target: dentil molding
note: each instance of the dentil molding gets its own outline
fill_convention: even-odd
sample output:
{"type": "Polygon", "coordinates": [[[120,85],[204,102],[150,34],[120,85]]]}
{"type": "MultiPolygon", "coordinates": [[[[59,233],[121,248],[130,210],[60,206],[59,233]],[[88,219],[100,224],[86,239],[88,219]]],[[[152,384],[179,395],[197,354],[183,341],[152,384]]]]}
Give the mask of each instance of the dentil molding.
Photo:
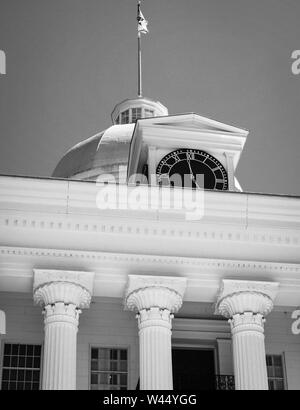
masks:
{"type": "Polygon", "coordinates": [[[215,226],[209,226],[203,227],[201,224],[201,229],[195,229],[197,225],[188,223],[183,227],[179,228],[162,227],[155,227],[140,223],[136,226],[130,223],[114,223],[103,220],[100,224],[96,222],[96,216],[94,221],[86,220],[86,222],[79,222],[78,220],[68,221],[59,216],[55,219],[32,216],[30,217],[13,215],[5,218],[0,218],[0,224],[6,227],[17,228],[21,228],[56,231],[85,232],[98,233],[116,235],[151,236],[175,237],[216,241],[225,241],[244,242],[265,243],[297,246],[300,242],[300,235],[295,231],[286,231],[282,232],[278,231],[271,235],[268,227],[262,232],[253,231],[236,228],[237,229],[227,226],[220,230],[215,226]]]}
{"type": "Polygon", "coordinates": [[[242,260],[233,260],[187,257],[165,256],[156,255],[115,253],[101,252],[83,251],[60,249],[47,249],[0,246],[0,254],[10,256],[17,257],[60,258],[106,262],[116,262],[121,264],[128,263],[148,263],[160,265],[179,265],[216,270],[226,270],[242,272],[261,273],[275,272],[296,273],[300,273],[300,264],[287,263],[269,262],[242,260]]]}

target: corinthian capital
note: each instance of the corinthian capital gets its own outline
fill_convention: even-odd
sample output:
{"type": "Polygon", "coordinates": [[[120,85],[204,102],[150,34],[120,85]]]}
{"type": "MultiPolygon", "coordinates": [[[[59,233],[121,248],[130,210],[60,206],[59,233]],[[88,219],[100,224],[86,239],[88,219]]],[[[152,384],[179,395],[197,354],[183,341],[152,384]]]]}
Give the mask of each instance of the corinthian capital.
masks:
{"type": "Polygon", "coordinates": [[[68,305],[74,305],[78,308],[87,308],[90,304],[93,286],[94,273],[88,272],[53,270],[40,270],[34,269],[34,283],[33,287],[35,303],[45,306],[60,303],[68,305]]]}
{"type": "Polygon", "coordinates": [[[216,306],[216,313],[223,315],[227,318],[231,318],[238,314],[242,314],[246,312],[251,312],[255,314],[259,314],[265,316],[273,309],[273,303],[278,291],[279,284],[275,282],[254,281],[234,280],[223,279],[221,289],[216,306]]]}
{"type": "Polygon", "coordinates": [[[162,310],[167,310],[172,313],[177,312],[181,307],[186,285],[186,278],[155,276],[147,276],[129,275],[127,288],[125,294],[125,306],[130,310],[137,311],[139,312],[145,309],[158,308],[162,310]]]}

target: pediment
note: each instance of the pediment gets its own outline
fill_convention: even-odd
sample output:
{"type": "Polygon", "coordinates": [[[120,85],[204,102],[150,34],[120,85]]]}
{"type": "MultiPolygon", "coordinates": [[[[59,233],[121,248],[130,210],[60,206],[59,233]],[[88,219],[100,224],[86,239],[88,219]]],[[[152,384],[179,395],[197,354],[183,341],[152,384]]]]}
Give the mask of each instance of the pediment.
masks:
{"type": "Polygon", "coordinates": [[[154,118],[142,119],[138,121],[139,126],[144,127],[156,127],[175,128],[188,130],[188,129],[201,131],[204,132],[208,132],[226,134],[237,134],[241,136],[247,136],[248,132],[247,130],[230,125],[226,124],[192,113],[182,114],[173,115],[165,117],[158,117],[154,118]]]}

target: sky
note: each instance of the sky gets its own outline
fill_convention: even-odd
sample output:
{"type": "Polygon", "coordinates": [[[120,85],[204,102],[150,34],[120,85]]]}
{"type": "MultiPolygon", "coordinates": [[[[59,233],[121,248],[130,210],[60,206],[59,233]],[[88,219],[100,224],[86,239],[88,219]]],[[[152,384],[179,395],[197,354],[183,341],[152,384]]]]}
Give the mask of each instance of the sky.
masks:
{"type": "MultiPolygon", "coordinates": [[[[236,174],[244,191],[296,195],[300,195],[300,76],[292,73],[292,52],[300,49],[300,0],[143,0],[142,11],[148,21],[149,34],[142,38],[143,58],[143,90],[146,97],[157,99],[167,106],[170,114],[190,112],[250,130],[248,138],[236,174]]],[[[0,0],[0,50],[5,51],[7,62],[6,75],[0,75],[0,174],[39,176],[50,176],[59,160],[70,147],[111,125],[110,113],[117,102],[137,96],[136,0],[0,0]]]]}

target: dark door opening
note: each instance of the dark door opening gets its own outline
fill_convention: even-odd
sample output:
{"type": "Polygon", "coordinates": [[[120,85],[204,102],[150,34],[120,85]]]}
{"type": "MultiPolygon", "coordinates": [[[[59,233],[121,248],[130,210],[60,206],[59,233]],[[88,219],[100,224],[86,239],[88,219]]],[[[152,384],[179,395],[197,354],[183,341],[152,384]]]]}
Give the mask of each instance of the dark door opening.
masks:
{"type": "Polygon", "coordinates": [[[174,390],[186,390],[184,391],[192,390],[196,391],[207,390],[215,390],[215,372],[214,351],[212,350],[188,349],[190,350],[175,348],[172,351],[173,375],[173,385],[174,390]]]}

